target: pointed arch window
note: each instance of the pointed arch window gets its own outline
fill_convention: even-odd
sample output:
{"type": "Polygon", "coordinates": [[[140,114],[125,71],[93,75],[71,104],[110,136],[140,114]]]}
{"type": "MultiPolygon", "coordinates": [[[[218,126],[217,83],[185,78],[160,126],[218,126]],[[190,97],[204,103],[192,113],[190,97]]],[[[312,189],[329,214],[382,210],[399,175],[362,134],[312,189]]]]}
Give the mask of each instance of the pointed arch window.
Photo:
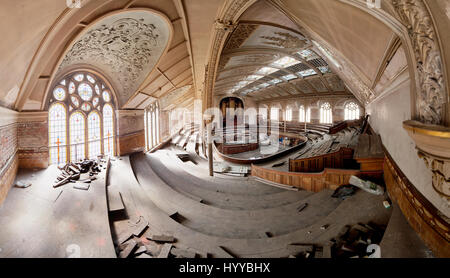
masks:
{"type": "Polygon", "coordinates": [[[299,109],[299,122],[303,122],[309,123],[310,121],[310,108],[308,107],[305,112],[305,108],[302,104],[299,109]]]}
{"type": "Polygon", "coordinates": [[[149,150],[157,146],[160,142],[160,119],[159,121],[160,115],[159,106],[157,102],[153,102],[146,110],[145,115],[146,130],[147,129],[146,133],[147,137],[147,149],[149,150]]]}
{"type": "Polygon", "coordinates": [[[105,155],[113,155],[114,153],[114,126],[113,109],[111,105],[109,104],[105,104],[103,110],[103,122],[104,152],[105,155]]]}
{"type": "Polygon", "coordinates": [[[81,71],[77,71],[66,76],[57,82],[53,88],[50,96],[49,115],[49,144],[50,164],[64,163],[68,161],[78,161],[85,158],[95,158],[99,155],[103,154],[111,156],[115,154],[114,138],[115,134],[114,129],[114,101],[112,91],[100,77],[93,73],[89,73],[81,71]]]}
{"type": "Polygon", "coordinates": [[[332,117],[332,112],[331,105],[327,102],[326,102],[322,104],[320,108],[320,123],[329,124],[330,124],[333,122],[332,117]]]}
{"type": "Polygon", "coordinates": [[[70,125],[70,142],[71,150],[70,148],[71,156],[71,161],[77,161],[81,160],[85,158],[85,117],[82,113],[77,111],[70,116],[69,127],[70,125]]]}
{"type": "Polygon", "coordinates": [[[89,147],[88,145],[89,153],[89,158],[94,158],[101,154],[101,136],[100,117],[98,111],[94,111],[89,114],[88,119],[88,135],[89,147]]]}
{"type": "Polygon", "coordinates": [[[360,113],[359,106],[353,102],[352,102],[345,104],[344,113],[344,120],[354,120],[359,119],[360,113]]]}
{"type": "Polygon", "coordinates": [[[49,110],[49,145],[50,159],[50,163],[54,164],[65,163],[67,160],[67,149],[66,151],[67,143],[67,132],[66,127],[67,117],[67,113],[66,109],[64,105],[60,103],[54,103],[49,110]]]}
{"type": "Polygon", "coordinates": [[[285,111],[285,121],[292,121],[292,110],[293,109],[289,108],[285,111]]]}
{"type": "Polygon", "coordinates": [[[270,119],[276,121],[280,120],[279,119],[279,109],[275,107],[272,107],[270,111],[270,119]]]}

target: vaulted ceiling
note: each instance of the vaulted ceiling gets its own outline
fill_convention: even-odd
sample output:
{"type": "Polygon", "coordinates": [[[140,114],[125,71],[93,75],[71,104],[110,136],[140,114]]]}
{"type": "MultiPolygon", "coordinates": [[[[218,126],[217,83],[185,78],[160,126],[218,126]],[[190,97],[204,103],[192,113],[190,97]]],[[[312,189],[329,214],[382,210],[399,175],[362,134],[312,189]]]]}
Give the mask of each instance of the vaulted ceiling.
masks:
{"type": "MultiPolygon", "coordinates": [[[[143,109],[157,98],[164,102],[167,109],[182,105],[191,105],[194,99],[201,99],[204,93],[205,69],[208,65],[215,22],[225,4],[241,2],[228,0],[83,0],[81,8],[69,9],[62,0],[1,1],[0,15],[2,39],[0,46],[0,105],[20,111],[44,110],[48,93],[59,75],[77,65],[85,64],[104,73],[116,87],[120,109],[143,109]],[[136,9],[147,10],[145,14],[136,12],[136,9]],[[138,37],[140,42],[132,43],[138,37]]],[[[356,7],[361,0],[260,0],[253,3],[237,20],[221,54],[214,90],[214,96],[237,95],[261,101],[354,93],[362,103],[374,99],[389,87],[391,78],[407,71],[407,59],[394,32],[377,18],[356,7]]]]}
{"type": "Polygon", "coordinates": [[[333,94],[343,94],[350,95],[341,79],[331,71],[326,61],[314,51],[312,42],[296,30],[270,23],[258,23],[241,21],[230,37],[222,53],[214,91],[216,95],[236,95],[244,97],[250,97],[257,101],[275,99],[273,98],[319,96],[333,94]]]}

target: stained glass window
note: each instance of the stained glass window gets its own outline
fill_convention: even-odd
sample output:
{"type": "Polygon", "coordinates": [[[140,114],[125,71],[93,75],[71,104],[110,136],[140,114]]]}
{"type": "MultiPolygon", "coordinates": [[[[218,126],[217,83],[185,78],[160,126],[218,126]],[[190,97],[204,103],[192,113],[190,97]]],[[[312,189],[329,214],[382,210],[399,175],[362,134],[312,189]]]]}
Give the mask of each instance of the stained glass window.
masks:
{"type": "Polygon", "coordinates": [[[79,101],[77,97],[73,96],[71,98],[72,103],[76,106],[74,107],[79,107],[79,101]]]}
{"type": "Polygon", "coordinates": [[[107,155],[113,155],[114,151],[114,145],[113,114],[113,110],[111,105],[109,104],[105,104],[103,110],[103,126],[104,150],[104,154],[107,155]]]}
{"type": "Polygon", "coordinates": [[[332,122],[332,112],[331,105],[327,102],[326,102],[322,104],[320,110],[320,123],[331,124],[332,122]]]}
{"type": "Polygon", "coordinates": [[[73,94],[75,92],[76,88],[74,83],[72,82],[70,82],[69,87],[69,94],[73,94]]]}
{"type": "Polygon", "coordinates": [[[91,109],[91,105],[89,103],[85,102],[84,102],[81,107],[82,110],[86,112],[90,111],[91,109]]]}
{"type": "Polygon", "coordinates": [[[52,88],[49,101],[51,104],[49,110],[49,151],[51,163],[63,163],[69,161],[77,161],[88,157],[93,159],[100,154],[111,155],[115,155],[114,140],[114,102],[111,96],[111,88],[104,85],[99,77],[92,73],[75,72],[64,77],[56,86],[52,88]],[[100,97],[102,91],[105,91],[104,97],[100,97]],[[71,97],[66,97],[68,92],[71,97]],[[93,95],[94,90],[97,95],[93,95]]]}
{"type": "Polygon", "coordinates": [[[78,161],[85,158],[85,119],[84,115],[80,112],[75,112],[71,115],[69,124],[70,128],[70,141],[71,149],[70,147],[71,157],[71,161],[78,161]]]}
{"type": "Polygon", "coordinates": [[[53,92],[54,96],[55,99],[61,101],[63,101],[65,99],[66,93],[65,89],[61,87],[56,87],[58,88],[55,88],[53,92]]]}
{"type": "Polygon", "coordinates": [[[95,80],[91,75],[86,75],[87,80],[92,83],[95,84],[96,81],[95,80]]]}
{"type": "Polygon", "coordinates": [[[346,104],[344,110],[344,120],[354,120],[359,119],[360,113],[359,106],[353,102],[349,102],[351,103],[346,104]]]}
{"type": "Polygon", "coordinates": [[[84,101],[90,101],[93,95],[92,88],[86,83],[81,83],[78,88],[78,92],[80,96],[84,101]]]}
{"type": "Polygon", "coordinates": [[[110,100],[110,95],[108,91],[103,91],[103,99],[107,102],[111,101],[110,100]]]}
{"type": "Polygon", "coordinates": [[[81,82],[84,78],[84,74],[78,74],[74,76],[74,79],[79,82],[81,82]]]}
{"type": "Polygon", "coordinates": [[[89,153],[89,158],[95,158],[99,155],[101,154],[101,136],[100,121],[100,117],[98,113],[94,111],[89,114],[88,119],[88,135],[89,147],[88,145],[89,153]]]}
{"type": "Polygon", "coordinates": [[[66,135],[66,122],[67,118],[65,106],[59,103],[51,105],[49,109],[49,143],[50,159],[50,163],[54,164],[65,163],[67,160],[67,152],[66,148],[67,144],[66,135]]]}
{"type": "Polygon", "coordinates": [[[95,97],[92,102],[94,108],[96,108],[99,102],[99,98],[97,97],[95,97]]]}
{"type": "Polygon", "coordinates": [[[160,143],[160,131],[159,116],[160,118],[159,112],[160,114],[158,103],[154,102],[145,110],[148,111],[144,114],[145,116],[147,144],[147,149],[151,149],[156,146],[160,143]]]}

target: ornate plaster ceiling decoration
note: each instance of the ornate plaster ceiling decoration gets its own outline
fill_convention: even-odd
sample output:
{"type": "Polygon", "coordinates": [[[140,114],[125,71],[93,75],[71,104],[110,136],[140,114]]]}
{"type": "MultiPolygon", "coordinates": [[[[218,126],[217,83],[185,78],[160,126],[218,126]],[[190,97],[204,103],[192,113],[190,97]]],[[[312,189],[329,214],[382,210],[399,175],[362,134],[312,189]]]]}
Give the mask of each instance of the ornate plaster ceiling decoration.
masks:
{"type": "Polygon", "coordinates": [[[99,69],[111,79],[118,95],[119,103],[124,104],[128,99],[139,87],[157,63],[167,47],[171,36],[170,22],[162,16],[150,11],[132,10],[105,17],[87,29],[71,46],[65,56],[59,68],[59,73],[70,67],[78,65],[91,65],[99,69]]]}

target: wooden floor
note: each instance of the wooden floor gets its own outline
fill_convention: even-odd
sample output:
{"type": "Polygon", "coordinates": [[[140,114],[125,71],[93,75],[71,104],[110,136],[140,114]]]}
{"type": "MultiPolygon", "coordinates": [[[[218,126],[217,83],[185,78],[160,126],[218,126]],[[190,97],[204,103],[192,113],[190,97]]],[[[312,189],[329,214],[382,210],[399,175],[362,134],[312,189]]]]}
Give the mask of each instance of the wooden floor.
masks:
{"type": "Polygon", "coordinates": [[[54,166],[50,166],[47,170],[31,171],[20,170],[16,180],[28,179],[32,181],[32,186],[24,189],[13,187],[10,191],[5,201],[0,208],[0,257],[27,258],[37,257],[42,258],[55,258],[73,257],[90,258],[94,257],[103,258],[115,258],[116,254],[113,247],[108,219],[105,185],[105,169],[100,173],[99,178],[92,183],[88,191],[74,189],[71,183],[55,189],[52,185],[60,171],[54,166]]]}

